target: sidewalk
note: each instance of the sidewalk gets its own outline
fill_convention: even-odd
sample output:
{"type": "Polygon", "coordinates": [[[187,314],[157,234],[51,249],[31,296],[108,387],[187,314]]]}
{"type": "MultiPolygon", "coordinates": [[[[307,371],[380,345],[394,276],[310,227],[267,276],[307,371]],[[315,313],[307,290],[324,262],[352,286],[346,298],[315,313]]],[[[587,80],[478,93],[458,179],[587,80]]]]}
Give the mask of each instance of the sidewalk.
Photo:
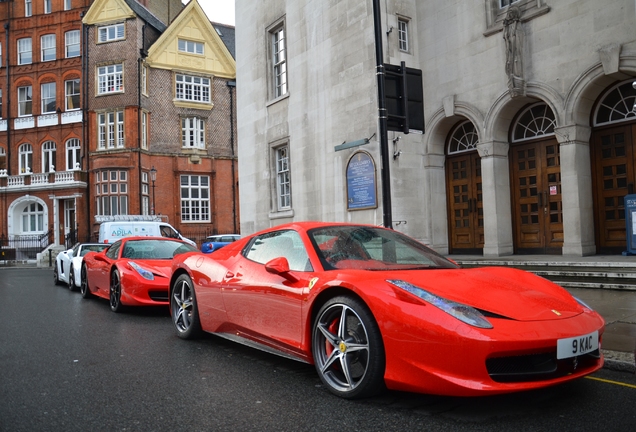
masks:
{"type": "MultiPolygon", "coordinates": [[[[602,342],[602,348],[605,358],[605,368],[636,373],[636,291],[621,290],[602,288],[598,289],[565,287],[571,294],[583,301],[599,313],[606,320],[606,327],[602,342]]],[[[610,268],[636,268],[636,256],[610,255],[598,255],[583,257],[552,255],[518,255],[490,258],[474,255],[449,255],[450,258],[460,263],[468,261],[477,262],[481,265],[511,265],[522,262],[531,263],[542,262],[550,266],[566,266],[595,265],[610,268]]]]}

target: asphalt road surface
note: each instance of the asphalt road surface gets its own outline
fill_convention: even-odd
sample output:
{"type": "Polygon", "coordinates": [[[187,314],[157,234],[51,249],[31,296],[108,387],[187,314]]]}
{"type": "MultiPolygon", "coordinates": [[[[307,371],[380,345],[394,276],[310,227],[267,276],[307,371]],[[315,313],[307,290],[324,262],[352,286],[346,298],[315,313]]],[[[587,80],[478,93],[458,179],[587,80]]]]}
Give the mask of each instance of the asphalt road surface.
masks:
{"type": "Polygon", "coordinates": [[[636,431],[636,377],[629,373],[604,370],[589,378],[542,390],[494,397],[456,398],[389,392],[375,398],[353,401],[338,399],[323,387],[313,367],[235,344],[210,335],[198,341],[183,341],[176,337],[167,310],[163,308],[135,308],[120,314],[111,313],[106,300],[85,300],[77,293],[53,284],[51,269],[0,268],[0,431],[412,431],[573,431],[585,430],[636,431]]]}

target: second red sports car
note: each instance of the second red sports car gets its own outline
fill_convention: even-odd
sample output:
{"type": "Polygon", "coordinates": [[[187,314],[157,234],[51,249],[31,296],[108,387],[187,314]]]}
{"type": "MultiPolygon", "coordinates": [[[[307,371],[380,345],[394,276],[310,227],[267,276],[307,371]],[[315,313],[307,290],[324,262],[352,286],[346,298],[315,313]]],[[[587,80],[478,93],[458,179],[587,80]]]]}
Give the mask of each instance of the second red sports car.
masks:
{"type": "Polygon", "coordinates": [[[210,255],[185,254],[176,258],[171,281],[170,310],[177,334],[184,339],[195,337],[201,330],[315,365],[322,382],[333,393],[346,398],[368,396],[386,388],[407,391],[464,396],[502,393],[553,385],[587,375],[602,367],[601,338],[605,327],[602,317],[554,283],[527,272],[503,267],[463,269],[416,241],[393,230],[363,225],[306,222],[279,226],[241,239],[210,255]]]}
{"type": "Polygon", "coordinates": [[[83,297],[87,298],[93,295],[109,299],[111,311],[119,312],[123,306],[135,306],[168,305],[168,292],[171,273],[172,260],[176,255],[187,252],[199,252],[196,248],[180,240],[161,237],[128,237],[115,242],[107,249],[99,253],[91,252],[84,256],[81,271],[81,281],[80,292],[83,297]]]}

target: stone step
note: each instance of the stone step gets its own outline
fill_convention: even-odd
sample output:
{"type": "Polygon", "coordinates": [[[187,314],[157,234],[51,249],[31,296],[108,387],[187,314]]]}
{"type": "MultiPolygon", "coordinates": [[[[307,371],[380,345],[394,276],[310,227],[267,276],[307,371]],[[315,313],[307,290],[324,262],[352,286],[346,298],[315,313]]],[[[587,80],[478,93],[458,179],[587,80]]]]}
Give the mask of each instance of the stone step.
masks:
{"type": "Polygon", "coordinates": [[[636,262],[558,262],[542,261],[472,260],[456,260],[462,267],[467,268],[490,266],[503,266],[516,268],[531,272],[550,280],[564,287],[579,288],[626,290],[636,291],[636,262]]]}

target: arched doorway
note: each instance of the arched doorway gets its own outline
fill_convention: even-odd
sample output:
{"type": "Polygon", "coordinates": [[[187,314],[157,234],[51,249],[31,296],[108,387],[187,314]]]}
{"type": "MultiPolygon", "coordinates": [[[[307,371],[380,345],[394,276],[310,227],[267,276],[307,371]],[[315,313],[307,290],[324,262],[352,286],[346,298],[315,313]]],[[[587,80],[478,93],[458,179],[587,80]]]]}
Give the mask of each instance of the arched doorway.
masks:
{"type": "Polygon", "coordinates": [[[446,172],[447,198],[449,221],[449,247],[451,253],[459,253],[474,254],[482,252],[484,244],[484,232],[481,173],[481,160],[477,152],[478,136],[474,125],[469,121],[462,121],[452,129],[447,145],[446,172]]]}
{"type": "Polygon", "coordinates": [[[560,162],[560,149],[554,133],[555,115],[547,104],[540,102],[529,106],[522,110],[513,124],[509,159],[510,163],[512,211],[514,231],[514,249],[516,254],[562,254],[563,231],[560,162]]]}
{"type": "Polygon", "coordinates": [[[591,153],[596,245],[598,253],[620,253],[626,249],[626,228],[624,204],[623,200],[625,195],[633,193],[636,180],[636,154],[633,143],[633,138],[636,134],[636,114],[634,107],[636,100],[636,92],[632,85],[632,79],[614,85],[602,94],[593,113],[593,130],[591,140],[591,153]]]}

